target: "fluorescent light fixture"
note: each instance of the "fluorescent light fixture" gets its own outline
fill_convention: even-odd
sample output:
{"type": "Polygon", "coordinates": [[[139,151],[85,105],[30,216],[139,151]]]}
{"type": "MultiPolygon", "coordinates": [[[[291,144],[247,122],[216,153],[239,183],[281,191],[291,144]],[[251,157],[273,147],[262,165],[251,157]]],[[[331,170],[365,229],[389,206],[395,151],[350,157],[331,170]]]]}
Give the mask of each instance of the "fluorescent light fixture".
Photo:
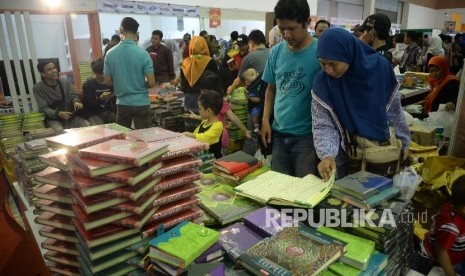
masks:
{"type": "Polygon", "coordinates": [[[43,0],[43,1],[48,8],[52,9],[56,9],[60,7],[62,3],[61,2],[63,1],[59,0],[43,0]]]}

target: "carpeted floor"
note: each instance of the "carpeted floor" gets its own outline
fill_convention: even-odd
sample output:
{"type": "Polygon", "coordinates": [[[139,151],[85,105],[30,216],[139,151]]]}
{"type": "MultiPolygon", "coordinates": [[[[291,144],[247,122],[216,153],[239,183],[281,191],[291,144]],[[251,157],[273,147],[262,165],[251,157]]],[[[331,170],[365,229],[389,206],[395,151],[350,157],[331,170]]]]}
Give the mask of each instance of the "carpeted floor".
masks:
{"type": "Polygon", "coordinates": [[[0,254],[0,275],[4,276],[15,275],[27,276],[32,275],[50,275],[44,263],[38,247],[31,231],[25,231],[15,222],[14,218],[10,217],[9,213],[6,209],[8,205],[4,202],[8,200],[8,185],[2,171],[0,174],[0,254]]]}

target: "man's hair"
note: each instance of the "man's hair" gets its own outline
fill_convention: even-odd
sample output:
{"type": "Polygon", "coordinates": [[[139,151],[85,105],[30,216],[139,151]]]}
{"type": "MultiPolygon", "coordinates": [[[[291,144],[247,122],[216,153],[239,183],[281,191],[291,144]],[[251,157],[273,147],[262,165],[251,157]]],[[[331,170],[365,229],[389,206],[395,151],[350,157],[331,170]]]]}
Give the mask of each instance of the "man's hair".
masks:
{"type": "Polygon", "coordinates": [[[275,17],[277,20],[284,19],[290,20],[294,20],[300,23],[304,26],[310,16],[310,9],[307,0],[279,0],[274,9],[275,17]]]}
{"type": "Polygon", "coordinates": [[[396,43],[404,43],[404,34],[400,33],[395,34],[394,36],[396,43]]]}
{"type": "Polygon", "coordinates": [[[223,99],[220,92],[212,90],[208,90],[203,92],[202,92],[198,99],[198,100],[202,105],[205,109],[206,109],[210,108],[215,115],[218,115],[222,108],[223,104],[223,99]]]}
{"type": "Polygon", "coordinates": [[[206,30],[202,30],[201,32],[200,30],[199,36],[202,36],[203,37],[208,34],[206,30]]]}
{"type": "Polygon", "coordinates": [[[321,19],[322,20],[318,20],[315,25],[315,29],[317,29],[318,25],[321,24],[327,24],[329,28],[330,27],[331,27],[330,21],[329,23],[327,20],[321,19]]]}
{"type": "Polygon", "coordinates": [[[134,18],[130,17],[126,17],[122,19],[121,23],[121,27],[125,32],[136,34],[138,31],[138,27],[140,26],[136,20],[134,18]]]}
{"type": "Polygon", "coordinates": [[[92,61],[91,64],[92,71],[96,74],[103,74],[104,64],[104,59],[101,57],[97,59],[92,61]]]}
{"type": "Polygon", "coordinates": [[[452,183],[451,200],[454,205],[460,207],[465,206],[465,175],[463,175],[458,178],[452,183]]]}
{"type": "Polygon", "coordinates": [[[159,36],[160,40],[164,39],[163,38],[163,32],[159,30],[155,30],[152,32],[152,36],[159,36]]]}
{"type": "Polygon", "coordinates": [[[238,39],[239,35],[240,34],[236,31],[232,31],[230,34],[231,41],[232,40],[234,41],[238,39]]]}
{"type": "Polygon", "coordinates": [[[407,31],[406,36],[407,37],[408,37],[415,42],[417,42],[418,38],[418,33],[415,31],[407,31]]]}
{"type": "Polygon", "coordinates": [[[111,40],[112,41],[118,41],[118,43],[121,39],[119,35],[115,34],[116,35],[112,35],[111,40]]]}
{"type": "Polygon", "coordinates": [[[198,80],[198,85],[199,89],[206,90],[212,90],[219,93],[220,93],[222,97],[224,94],[224,90],[222,81],[220,77],[215,73],[209,70],[205,70],[198,80]]]}
{"type": "Polygon", "coordinates": [[[104,38],[102,42],[104,46],[105,45],[108,44],[110,41],[108,38],[104,38]]]}
{"type": "Polygon", "coordinates": [[[251,67],[252,68],[249,68],[243,71],[243,72],[239,77],[242,82],[245,82],[245,77],[249,72],[253,70],[253,71],[257,71],[255,69],[251,67]]]}
{"type": "Polygon", "coordinates": [[[49,59],[46,59],[39,61],[37,65],[37,70],[41,73],[43,73],[45,70],[45,66],[51,63],[55,64],[53,60],[49,59]]]}
{"type": "Polygon", "coordinates": [[[265,44],[266,44],[266,40],[265,36],[262,31],[261,31],[257,29],[251,31],[248,36],[249,41],[253,41],[256,45],[265,44]]]}

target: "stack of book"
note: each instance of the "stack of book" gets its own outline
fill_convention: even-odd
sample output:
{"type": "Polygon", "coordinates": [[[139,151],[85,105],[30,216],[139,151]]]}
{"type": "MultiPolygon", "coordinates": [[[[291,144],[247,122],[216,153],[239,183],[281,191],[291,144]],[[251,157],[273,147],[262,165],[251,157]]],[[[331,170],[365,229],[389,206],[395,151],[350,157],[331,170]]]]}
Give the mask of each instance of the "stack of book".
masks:
{"type": "Polygon", "coordinates": [[[22,130],[23,132],[27,132],[33,130],[39,130],[44,129],[45,125],[44,123],[45,117],[46,116],[42,113],[38,112],[33,112],[28,114],[24,114],[22,117],[22,130]]]}
{"type": "Polygon", "coordinates": [[[11,158],[18,143],[25,141],[21,131],[22,121],[22,115],[14,114],[9,114],[7,115],[0,115],[0,142],[1,149],[3,153],[7,158],[11,158]]]}
{"type": "Polygon", "coordinates": [[[202,165],[199,169],[201,172],[205,174],[213,172],[212,171],[214,162],[216,159],[213,153],[211,153],[208,151],[203,151],[194,155],[196,158],[202,161],[202,165]]]}
{"type": "Polygon", "coordinates": [[[216,221],[216,224],[223,225],[229,224],[233,222],[241,220],[248,214],[259,208],[261,206],[252,200],[236,194],[232,185],[226,182],[220,177],[213,174],[206,174],[199,180],[194,183],[198,184],[201,188],[201,191],[198,195],[201,201],[200,207],[216,221]]]}
{"type": "Polygon", "coordinates": [[[182,116],[184,112],[183,107],[183,102],[184,94],[183,92],[170,89],[161,89],[157,93],[151,94],[152,121],[154,125],[167,129],[179,132],[184,132],[184,120],[182,116]]]}
{"type": "Polygon", "coordinates": [[[212,173],[221,177],[227,179],[236,183],[242,183],[244,178],[248,175],[259,169],[263,166],[263,162],[252,156],[242,151],[237,151],[237,152],[227,155],[214,161],[213,166],[212,173]]]}
{"type": "Polygon", "coordinates": [[[332,196],[348,203],[358,208],[369,210],[399,195],[400,191],[398,187],[394,186],[392,179],[363,171],[358,172],[335,181],[331,194],[332,196]]]}
{"type": "MultiPolygon", "coordinates": [[[[245,88],[241,87],[234,90],[230,97],[229,101],[233,112],[241,121],[244,125],[247,125],[248,111],[247,104],[248,106],[248,101],[245,95],[245,88]]],[[[235,141],[244,139],[244,133],[236,126],[232,122],[228,120],[227,123],[227,129],[229,137],[232,141],[235,141]]]]}
{"type": "MultiPolygon", "coordinates": [[[[218,243],[219,236],[219,232],[191,222],[183,222],[172,229],[158,236],[150,241],[150,251],[148,255],[152,264],[151,268],[155,271],[170,275],[179,275],[187,271],[192,272],[190,266],[195,264],[206,263],[215,263],[213,270],[218,266],[222,267],[223,271],[218,274],[197,274],[200,275],[224,275],[224,265],[216,264],[222,257],[223,253],[221,247],[218,243]]],[[[198,270],[198,267],[193,268],[198,270]]]]}

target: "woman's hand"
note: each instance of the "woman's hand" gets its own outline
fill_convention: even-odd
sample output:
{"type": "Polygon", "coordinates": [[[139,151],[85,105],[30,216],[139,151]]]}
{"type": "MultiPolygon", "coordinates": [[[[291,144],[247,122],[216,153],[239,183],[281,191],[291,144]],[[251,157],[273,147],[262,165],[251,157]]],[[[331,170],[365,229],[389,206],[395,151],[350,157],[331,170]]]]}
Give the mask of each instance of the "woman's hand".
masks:
{"type": "Polygon", "coordinates": [[[320,175],[325,182],[328,181],[331,175],[332,170],[335,169],[336,169],[336,165],[335,158],[333,157],[328,157],[324,159],[318,164],[318,170],[320,175]]]}

